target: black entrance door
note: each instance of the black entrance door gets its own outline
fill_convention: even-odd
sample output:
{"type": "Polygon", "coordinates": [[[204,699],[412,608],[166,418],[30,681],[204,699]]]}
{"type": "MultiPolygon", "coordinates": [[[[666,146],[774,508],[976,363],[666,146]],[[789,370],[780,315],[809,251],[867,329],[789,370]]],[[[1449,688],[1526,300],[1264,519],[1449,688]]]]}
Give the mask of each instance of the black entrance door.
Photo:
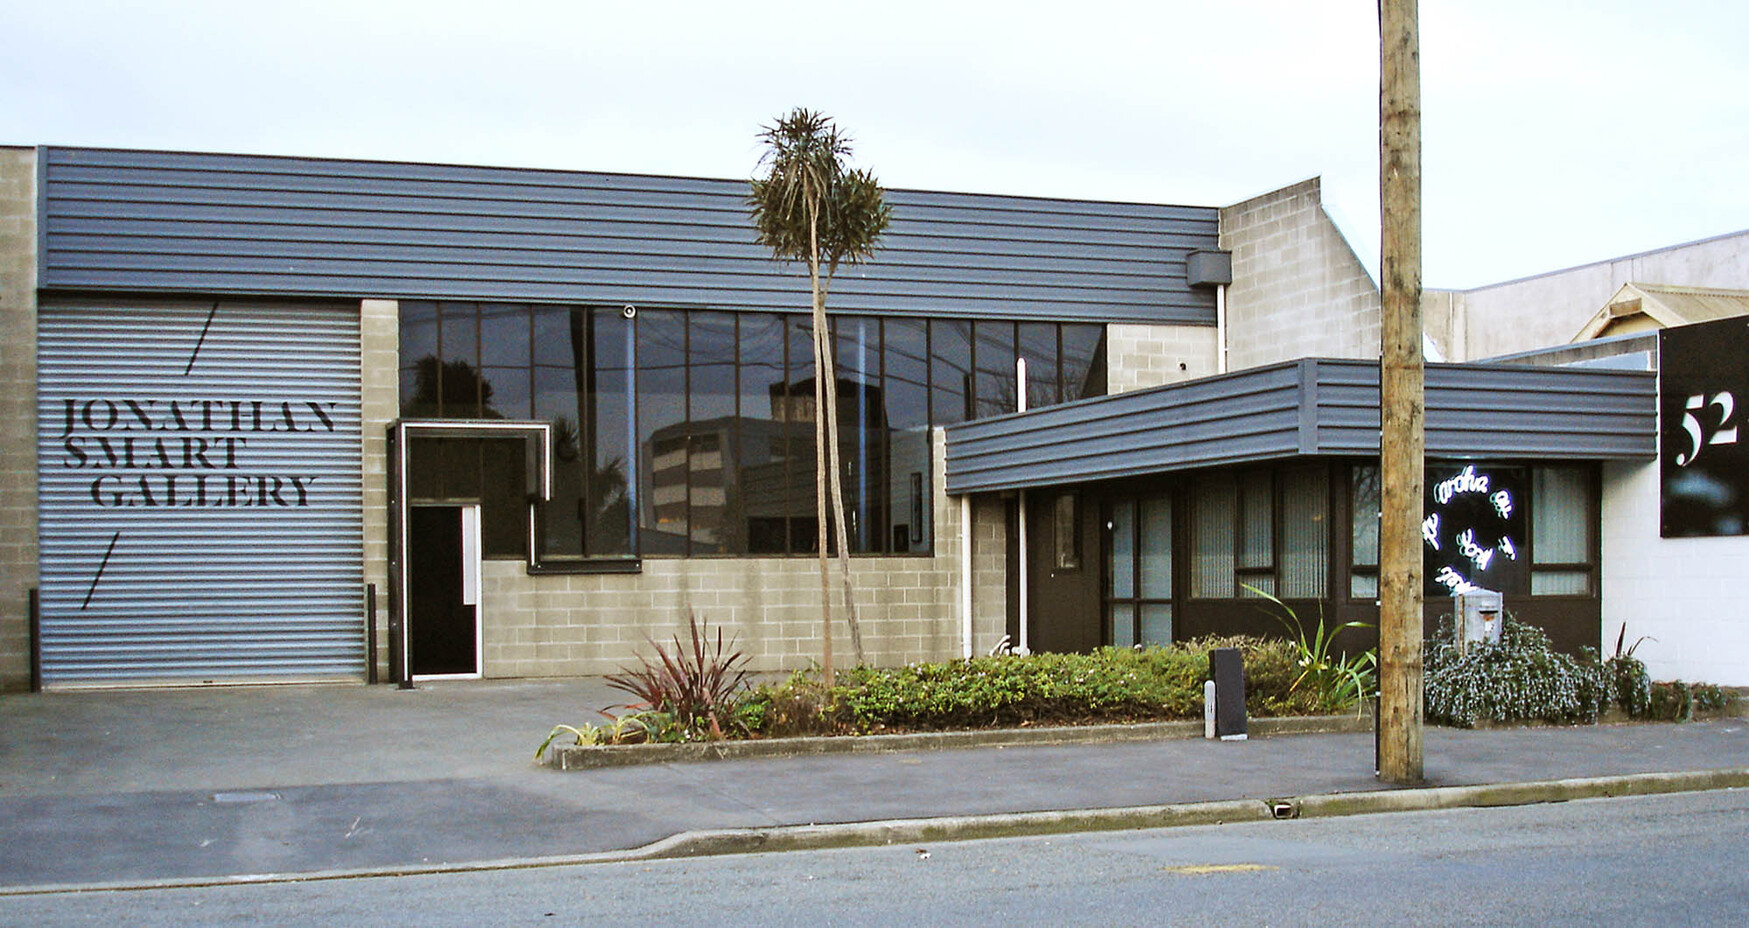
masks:
{"type": "Polygon", "coordinates": [[[470,536],[464,506],[411,506],[409,517],[409,569],[407,603],[409,662],[413,676],[473,674],[480,672],[477,612],[478,597],[471,579],[477,576],[478,548],[470,536]]]}
{"type": "Polygon", "coordinates": [[[1095,519],[1083,511],[1086,501],[1077,489],[1031,491],[1027,495],[1028,524],[1029,646],[1032,651],[1088,652],[1102,645],[1098,559],[1099,545],[1095,519]]]}

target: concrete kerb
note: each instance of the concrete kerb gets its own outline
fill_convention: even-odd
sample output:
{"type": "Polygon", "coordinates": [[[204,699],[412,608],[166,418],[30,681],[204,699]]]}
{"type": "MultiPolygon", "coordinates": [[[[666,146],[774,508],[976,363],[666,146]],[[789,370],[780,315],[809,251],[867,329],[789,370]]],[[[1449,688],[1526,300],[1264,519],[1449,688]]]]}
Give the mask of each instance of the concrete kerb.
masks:
{"type": "Polygon", "coordinates": [[[1123,808],[1022,813],[686,832],[634,849],[589,854],[283,874],[265,874],[92,884],[0,887],[0,897],[247,885],[497,871],[806,850],[882,846],[1101,831],[1114,831],[1464,808],[1495,807],[1749,787],[1749,767],[1451,787],[1418,788],[1123,808]]]}
{"type": "MultiPolygon", "coordinates": [[[[567,745],[550,748],[545,763],[559,770],[582,770],[656,763],[672,763],[769,757],[869,753],[1035,745],[1065,745],[1201,738],[1205,732],[1201,721],[1170,722],[1061,727],[1022,728],[881,735],[781,738],[672,744],[608,745],[567,745]]],[[[1373,721],[1369,714],[1250,719],[1249,733],[1260,736],[1323,733],[1356,733],[1372,731],[1373,721]]]]}

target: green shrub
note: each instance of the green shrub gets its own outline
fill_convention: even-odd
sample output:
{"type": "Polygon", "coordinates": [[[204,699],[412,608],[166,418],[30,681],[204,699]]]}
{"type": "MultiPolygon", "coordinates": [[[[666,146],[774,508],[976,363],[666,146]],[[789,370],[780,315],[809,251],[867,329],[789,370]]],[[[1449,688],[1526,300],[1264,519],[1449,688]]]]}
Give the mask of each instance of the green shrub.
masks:
{"type": "Polygon", "coordinates": [[[758,733],[765,736],[965,729],[1102,722],[1128,722],[1200,718],[1202,711],[1202,687],[1209,674],[1209,649],[1232,646],[1241,650],[1246,672],[1248,713],[1260,716],[1299,715],[1343,707],[1326,693],[1304,683],[1305,669],[1293,642],[1246,637],[1212,638],[1165,647],[1104,649],[1088,654],[1001,655],[890,668],[856,667],[839,673],[836,687],[827,690],[814,673],[797,672],[781,683],[764,685],[751,698],[764,722],[758,733]]]}
{"type": "Polygon", "coordinates": [[[1428,642],[1424,671],[1424,706],[1427,720],[1462,727],[1472,727],[1478,718],[1499,721],[1540,719],[1555,722],[1593,722],[1616,694],[1611,672],[1598,661],[1595,652],[1586,648],[1578,658],[1553,651],[1547,635],[1536,627],[1520,624],[1509,613],[1503,622],[1502,637],[1499,643],[1473,643],[1463,655],[1451,641],[1450,628],[1442,628],[1438,642],[1428,642]]]}
{"type": "Polygon", "coordinates": [[[1690,721],[1697,710],[1721,710],[1728,704],[1729,696],[1718,686],[1704,683],[1692,684],[1680,681],[1659,681],[1650,684],[1647,713],[1650,718],[1667,721],[1690,721]]]}
{"type": "Polygon", "coordinates": [[[1614,698],[1619,707],[1631,717],[1638,718],[1648,715],[1652,696],[1652,683],[1645,664],[1634,656],[1638,646],[1647,639],[1643,637],[1624,649],[1626,626],[1624,622],[1619,633],[1614,655],[1605,664],[1614,689],[1614,698]]]}

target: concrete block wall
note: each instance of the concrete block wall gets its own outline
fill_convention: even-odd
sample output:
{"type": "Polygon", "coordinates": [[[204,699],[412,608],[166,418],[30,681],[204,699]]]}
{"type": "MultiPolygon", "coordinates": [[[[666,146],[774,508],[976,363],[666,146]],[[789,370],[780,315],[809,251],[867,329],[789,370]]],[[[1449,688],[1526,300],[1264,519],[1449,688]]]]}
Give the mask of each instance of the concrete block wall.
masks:
{"type": "Polygon", "coordinates": [[[1112,324],[1107,326],[1107,354],[1108,392],[1115,394],[1217,374],[1217,329],[1208,326],[1112,324]]]}
{"type": "Polygon", "coordinates": [[[0,690],[27,690],[30,680],[28,594],[37,585],[36,370],[36,151],[30,148],[0,147],[0,690]]]}
{"type": "Polygon", "coordinates": [[[1381,303],[1377,286],[1322,206],[1320,182],[1314,178],[1220,210],[1220,247],[1232,252],[1234,282],[1227,291],[1228,368],[1234,370],[1305,357],[1378,358],[1380,339],[1381,303]]]}
{"type": "Polygon", "coordinates": [[[363,544],[363,583],[375,585],[377,592],[375,619],[378,679],[390,679],[388,633],[390,603],[387,429],[399,416],[399,337],[398,302],[386,300],[363,300],[360,305],[363,544]]]}
{"type": "Polygon", "coordinates": [[[1749,686],[1749,598],[1743,595],[1743,580],[1749,573],[1749,538],[1660,538],[1659,463],[1605,463],[1603,470],[1602,529],[1602,651],[1611,654],[1618,632],[1625,621],[1628,643],[1649,635],[1636,652],[1655,680],[1676,679],[1730,686],[1749,686]]]}
{"type": "MultiPolygon", "coordinates": [[[[544,677],[610,673],[651,651],[647,639],[666,644],[677,633],[684,643],[688,611],[733,637],[758,671],[783,671],[804,668],[821,657],[820,587],[817,561],[810,558],[651,558],[637,574],[529,575],[521,561],[488,561],[483,567],[482,588],[485,674],[489,677],[544,677]]],[[[935,553],[927,557],[860,557],[852,559],[852,574],[867,662],[881,666],[956,658],[962,654],[960,505],[939,491],[944,477],[941,432],[935,433],[935,553]]],[[[974,648],[980,653],[997,643],[1005,623],[1005,527],[1000,499],[987,499],[973,505],[974,648]]],[[[834,655],[840,668],[856,662],[840,599],[841,582],[834,562],[829,590],[834,602],[834,655]]]]}
{"type": "Polygon", "coordinates": [[[1476,360],[1568,343],[1624,283],[1646,283],[1749,290],[1749,231],[1745,231],[1464,291],[1430,291],[1428,297],[1448,301],[1454,351],[1449,360],[1476,360]]]}

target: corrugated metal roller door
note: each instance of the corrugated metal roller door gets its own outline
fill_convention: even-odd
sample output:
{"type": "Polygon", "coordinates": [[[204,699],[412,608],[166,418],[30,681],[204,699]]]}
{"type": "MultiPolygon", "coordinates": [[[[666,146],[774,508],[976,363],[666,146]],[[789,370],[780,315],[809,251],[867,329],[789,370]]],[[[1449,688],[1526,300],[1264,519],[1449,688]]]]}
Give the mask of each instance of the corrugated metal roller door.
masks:
{"type": "Polygon", "coordinates": [[[39,457],[42,676],[45,684],[212,681],[360,676],[364,671],[359,335],[357,307],[143,302],[125,305],[43,305],[39,312],[39,457]]]}

